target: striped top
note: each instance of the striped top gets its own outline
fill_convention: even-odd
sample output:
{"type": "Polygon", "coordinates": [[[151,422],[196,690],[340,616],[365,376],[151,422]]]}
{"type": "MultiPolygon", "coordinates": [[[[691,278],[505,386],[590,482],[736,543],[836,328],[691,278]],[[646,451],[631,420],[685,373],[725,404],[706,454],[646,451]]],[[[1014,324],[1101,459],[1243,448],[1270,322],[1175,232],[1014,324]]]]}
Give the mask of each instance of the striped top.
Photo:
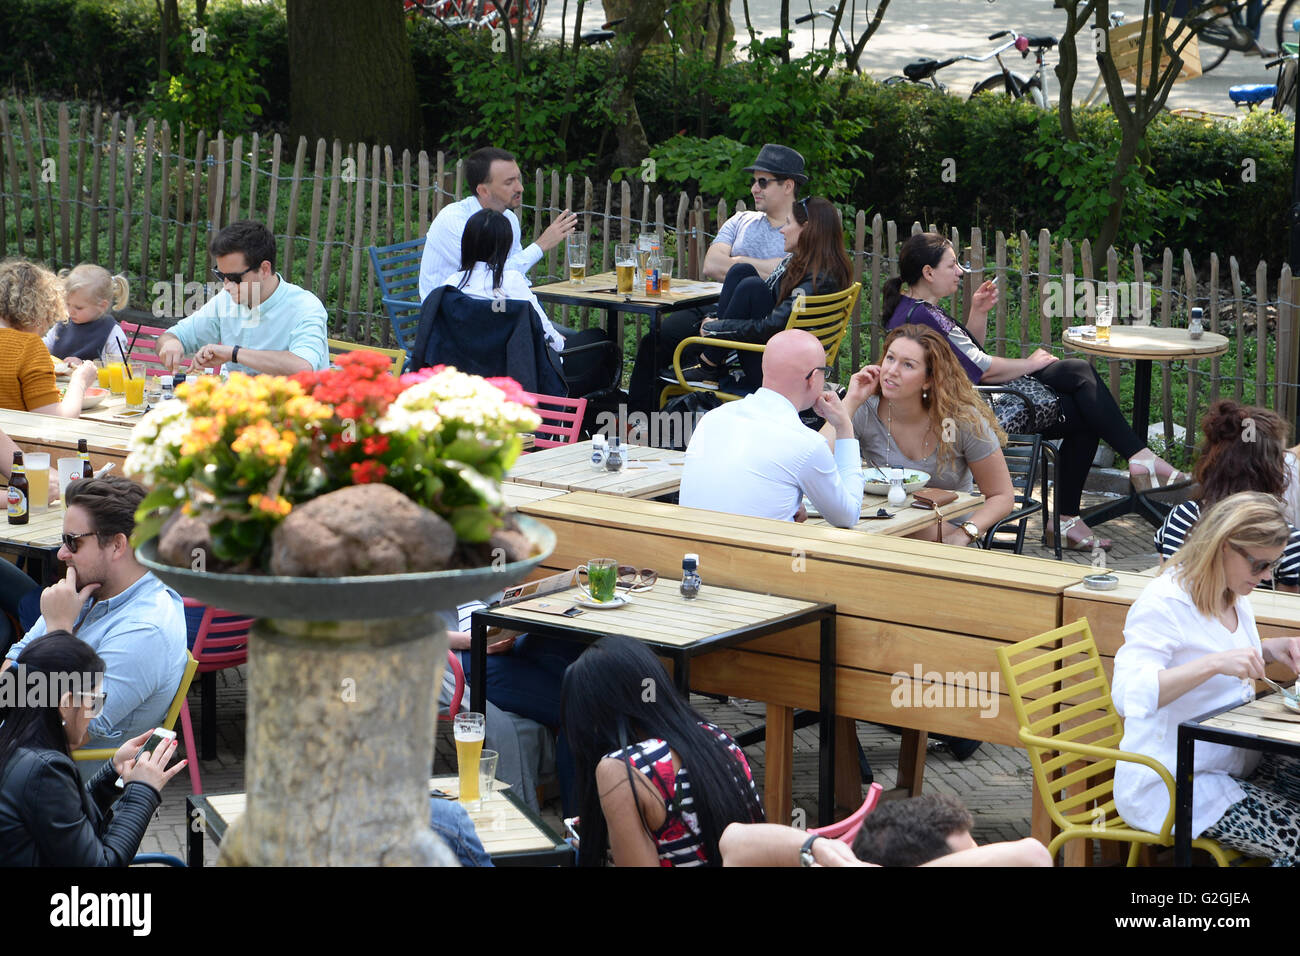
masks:
{"type": "Polygon", "coordinates": [[[28,411],[61,402],[61,397],[56,382],[50,354],[38,335],[0,326],[0,408],[28,411]]]}
{"type": "MultiPolygon", "coordinates": [[[[1200,517],[1200,504],[1194,500],[1188,500],[1174,507],[1153,537],[1158,552],[1163,559],[1168,559],[1182,546],[1187,536],[1200,517]]],[[[1291,525],[1291,534],[1278,567],[1275,577],[1278,583],[1290,586],[1300,585],[1300,531],[1291,525]]],[[[1271,588],[1271,583],[1262,583],[1260,587],[1271,588]]]]}
{"type": "MultiPolygon", "coordinates": [[[[606,755],[609,759],[625,760],[649,779],[665,802],[666,816],[664,823],[650,834],[656,843],[661,867],[690,867],[707,865],[709,861],[702,843],[687,768],[683,766],[673,773],[672,752],[664,739],[652,738],[606,755]]],[[[710,723],[701,721],[701,725],[725,743],[732,756],[743,769],[750,790],[758,801],[752,774],[742,751],[726,733],[710,723]]]]}

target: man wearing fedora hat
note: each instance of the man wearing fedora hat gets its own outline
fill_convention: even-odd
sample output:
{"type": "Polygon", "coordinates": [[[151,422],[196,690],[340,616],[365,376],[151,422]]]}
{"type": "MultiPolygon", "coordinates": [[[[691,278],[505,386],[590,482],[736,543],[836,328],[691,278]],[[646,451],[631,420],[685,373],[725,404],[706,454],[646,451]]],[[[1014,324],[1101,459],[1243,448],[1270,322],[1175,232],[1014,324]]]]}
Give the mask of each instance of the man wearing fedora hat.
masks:
{"type": "Polygon", "coordinates": [[[764,144],[753,165],[744,169],[753,175],[752,193],[755,211],[738,212],[723,224],[717,237],[707,250],[704,266],[705,278],[721,281],[732,266],[742,263],[752,264],[761,277],[766,278],[784,256],[784,238],[780,230],[787,222],[799,188],[808,181],[803,157],[795,150],[779,144],[764,144]]]}

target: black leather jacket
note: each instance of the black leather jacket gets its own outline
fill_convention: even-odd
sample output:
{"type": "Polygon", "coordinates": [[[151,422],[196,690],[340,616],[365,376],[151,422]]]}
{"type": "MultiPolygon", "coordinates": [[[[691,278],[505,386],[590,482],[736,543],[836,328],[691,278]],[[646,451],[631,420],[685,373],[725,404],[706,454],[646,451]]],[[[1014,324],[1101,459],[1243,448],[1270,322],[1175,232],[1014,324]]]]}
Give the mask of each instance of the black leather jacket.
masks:
{"type": "Polygon", "coordinates": [[[135,855],[162,796],[152,786],[138,781],[127,783],[123,792],[114,787],[117,776],[110,759],[83,788],[73,759],[51,749],[18,748],[0,773],[0,866],[126,866],[135,855]]]}
{"type": "Polygon", "coordinates": [[[759,320],[731,320],[709,319],[707,334],[716,337],[741,341],[763,343],[779,332],[785,329],[796,300],[801,295],[822,295],[841,291],[841,286],[832,276],[825,274],[819,276],[816,288],[814,288],[811,274],[807,274],[785,299],[778,303],[770,314],[759,320]]]}

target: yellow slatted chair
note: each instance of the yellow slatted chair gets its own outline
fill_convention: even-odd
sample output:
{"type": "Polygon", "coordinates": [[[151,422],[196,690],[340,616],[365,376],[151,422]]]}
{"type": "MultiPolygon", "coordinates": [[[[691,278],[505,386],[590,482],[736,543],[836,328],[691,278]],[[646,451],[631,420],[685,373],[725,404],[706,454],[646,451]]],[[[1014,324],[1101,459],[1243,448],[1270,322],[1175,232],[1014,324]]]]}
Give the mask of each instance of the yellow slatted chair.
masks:
{"type": "MultiPolygon", "coordinates": [[[[817,336],[826,349],[827,365],[835,365],[838,351],[861,293],[861,283],[855,282],[852,286],[840,292],[817,296],[801,295],[796,301],[785,329],[801,328],[817,336]]],[[[674,353],[672,376],[663,375],[663,380],[671,383],[662,388],[659,404],[662,408],[670,398],[694,391],[709,391],[724,401],[736,400],[744,396],[698,383],[689,383],[685,380],[681,365],[683,350],[689,345],[702,345],[732,350],[764,352],[766,344],[692,335],[679,343],[674,353]]]]}
{"type": "Polygon", "coordinates": [[[400,374],[406,358],[406,352],[402,349],[390,349],[364,345],[335,339],[327,339],[328,353],[332,360],[340,354],[353,351],[368,351],[388,356],[392,361],[392,371],[395,376],[400,374]]]}
{"type": "MultiPolygon", "coordinates": [[[[1020,726],[1019,737],[1028,751],[1037,787],[1052,820],[1062,831],[1047,845],[1052,858],[1065,843],[1079,838],[1131,843],[1126,865],[1135,866],[1142,845],[1173,846],[1174,792],[1173,775],[1161,764],[1149,756],[1117,749],[1123,735],[1123,721],[1113,705],[1109,684],[1086,618],[996,651],[1008,694],[1020,726]],[[1135,829],[1126,824],[1114,806],[1113,771],[1118,761],[1136,762],[1157,772],[1169,790],[1169,809],[1159,833],[1135,829]]],[[[1193,841],[1193,847],[1209,852],[1220,866],[1238,865],[1247,858],[1204,837],[1193,841]]]]}
{"type": "MultiPolygon", "coordinates": [[[[175,726],[192,681],[199,664],[187,649],[187,662],[177,691],[159,727],[163,729],[172,730],[175,726]]],[[[119,748],[102,748],[80,749],[73,752],[74,760],[102,762],[113,757],[119,748]]],[[[200,792],[197,774],[198,755],[187,753],[189,773],[194,792],[200,792]]]]}

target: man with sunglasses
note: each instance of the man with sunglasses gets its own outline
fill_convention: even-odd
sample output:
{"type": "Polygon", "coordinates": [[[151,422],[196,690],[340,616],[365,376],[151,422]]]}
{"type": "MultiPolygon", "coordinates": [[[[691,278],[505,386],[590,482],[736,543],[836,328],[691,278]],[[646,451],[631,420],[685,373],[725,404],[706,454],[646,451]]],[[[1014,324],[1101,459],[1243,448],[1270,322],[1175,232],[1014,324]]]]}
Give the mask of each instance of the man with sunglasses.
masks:
{"type": "Polygon", "coordinates": [[[816,337],[805,331],[791,328],[771,337],[762,358],[763,387],[740,401],[729,402],[705,414],[693,431],[685,458],[678,502],[686,507],[781,520],[804,520],[804,494],[829,522],[838,527],[854,527],[860,516],[864,479],[859,449],[850,417],[833,391],[825,390],[825,349],[816,337]],[[799,415],[811,407],[835,429],[836,441],[833,453],[820,435],[803,424],[799,415]]]}
{"type": "Polygon", "coordinates": [[[55,630],[68,630],[89,645],[105,661],[104,702],[102,711],[92,722],[87,747],[114,747],[147,730],[159,726],[175,694],[186,664],[187,639],[183,603],[179,595],[136,561],[129,539],[134,527],[134,515],[145,494],[143,487],[121,476],[112,475],[75,481],[68,486],[59,559],[68,566],[67,576],[41,593],[41,618],[7,653],[3,668],[10,667],[27,644],[55,630]]]}
{"type": "Polygon", "coordinates": [[[796,150],[777,144],[764,144],[753,164],[744,170],[752,174],[753,211],[738,212],[724,223],[715,240],[707,249],[704,267],[705,278],[722,281],[731,267],[741,263],[752,264],[761,277],[766,278],[785,255],[785,242],[781,230],[789,218],[800,187],[808,182],[803,157],[796,150]]]}
{"type": "Polygon", "coordinates": [[[232,370],[255,374],[290,375],[300,371],[323,370],[328,367],[327,318],[324,306],[314,294],[283,279],[275,269],[275,238],[267,227],[257,222],[241,219],[220,230],[209,245],[215,265],[211,273],[223,290],[157,339],[157,354],[162,363],[173,372],[179,369],[184,355],[193,353],[195,366],[207,368],[225,364],[232,370]]]}

